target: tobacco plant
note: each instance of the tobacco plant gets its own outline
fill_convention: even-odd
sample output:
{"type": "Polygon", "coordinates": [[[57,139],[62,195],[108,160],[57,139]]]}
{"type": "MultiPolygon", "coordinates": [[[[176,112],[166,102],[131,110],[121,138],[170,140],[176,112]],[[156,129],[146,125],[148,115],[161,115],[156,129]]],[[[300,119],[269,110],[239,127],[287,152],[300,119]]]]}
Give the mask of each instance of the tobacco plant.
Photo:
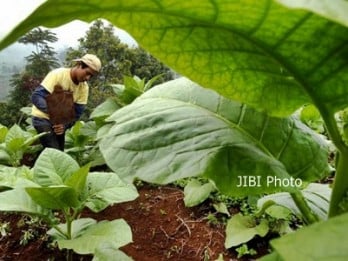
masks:
{"type": "Polygon", "coordinates": [[[7,127],[0,124],[0,164],[17,167],[21,165],[21,161],[26,153],[34,155],[38,153],[41,148],[41,146],[37,144],[33,144],[42,136],[46,133],[37,134],[34,130],[34,132],[24,130],[19,126],[15,124],[9,130],[7,127]]]}
{"type": "MultiPolygon", "coordinates": [[[[96,260],[106,257],[101,249],[108,248],[109,258],[113,258],[117,256],[125,257],[118,248],[132,241],[131,229],[123,219],[96,222],[93,218],[80,217],[82,211],[87,208],[97,213],[112,204],[135,199],[138,195],[134,186],[124,183],[115,173],[101,172],[89,172],[89,164],[80,167],[75,160],[63,152],[48,148],[41,153],[32,170],[32,176],[17,171],[5,176],[1,176],[0,185],[7,190],[0,193],[0,211],[21,212],[40,217],[51,228],[48,232],[58,244],[59,248],[72,250],[80,254],[93,254],[96,260]],[[57,211],[63,217],[61,221],[56,216],[57,211]]],[[[71,252],[68,251],[67,259],[72,260],[71,252]]],[[[9,173],[9,167],[3,171],[9,173]]]]}
{"type": "Polygon", "coordinates": [[[154,88],[112,115],[109,120],[115,123],[107,133],[103,132],[100,148],[108,165],[125,176],[131,173],[131,178],[139,177],[148,181],[163,183],[190,176],[205,176],[213,180],[219,190],[230,195],[242,195],[270,193],[287,190],[309,224],[314,224],[273,242],[275,251],[269,259],[296,260],[311,259],[331,259],[338,256],[345,258],[348,237],[342,228],[348,225],[347,191],[348,147],[334,115],[348,106],[348,82],[347,47],[348,36],[347,1],[323,1],[253,0],[174,1],[106,0],[101,2],[93,0],[57,1],[50,0],[45,2],[0,43],[0,49],[5,47],[36,26],[57,26],[79,18],[88,22],[102,17],[130,33],[142,47],[177,72],[201,86],[215,90],[219,95],[194,87],[186,89],[192,83],[175,82],[176,88],[154,88]],[[298,187],[276,186],[267,187],[264,180],[271,176],[278,177],[283,181],[290,178],[298,178],[305,183],[319,179],[328,174],[326,143],[289,116],[301,106],[312,103],[318,110],[325,124],[325,129],[337,150],[335,176],[327,221],[316,223],[319,218],[312,212],[298,187]],[[238,176],[260,177],[260,186],[235,189],[238,176]],[[243,104],[233,105],[231,100],[237,100],[243,104]]]}

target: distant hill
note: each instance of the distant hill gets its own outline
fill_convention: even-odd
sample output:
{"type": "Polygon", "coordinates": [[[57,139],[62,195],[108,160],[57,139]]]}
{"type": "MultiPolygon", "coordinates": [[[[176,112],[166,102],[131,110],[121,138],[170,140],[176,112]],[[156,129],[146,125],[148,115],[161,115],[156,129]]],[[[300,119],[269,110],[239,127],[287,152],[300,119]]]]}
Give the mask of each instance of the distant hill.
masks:
{"type": "Polygon", "coordinates": [[[10,84],[10,80],[13,74],[19,73],[23,69],[25,65],[25,57],[29,55],[33,49],[29,47],[19,43],[15,43],[7,48],[0,52],[0,101],[4,101],[9,93],[10,89],[11,89],[10,84]]]}

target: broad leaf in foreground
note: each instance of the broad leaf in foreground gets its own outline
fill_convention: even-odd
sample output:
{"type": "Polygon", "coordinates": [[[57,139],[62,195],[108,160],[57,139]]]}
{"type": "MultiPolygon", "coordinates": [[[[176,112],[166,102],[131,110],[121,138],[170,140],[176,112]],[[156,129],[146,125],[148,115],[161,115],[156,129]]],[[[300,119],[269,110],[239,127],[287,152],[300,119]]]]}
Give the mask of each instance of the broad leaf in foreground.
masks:
{"type": "Polygon", "coordinates": [[[43,215],[48,212],[44,209],[34,201],[32,199],[26,192],[24,188],[17,188],[3,192],[0,193],[0,211],[9,212],[22,212],[31,214],[42,215],[43,215]]]}
{"type": "MultiPolygon", "coordinates": [[[[214,89],[225,96],[264,110],[274,115],[282,116],[289,115],[305,103],[314,103],[324,113],[336,111],[345,108],[348,103],[348,66],[347,62],[348,44],[348,28],[302,9],[290,9],[275,1],[244,0],[240,1],[222,0],[205,0],[195,1],[179,0],[175,1],[111,0],[98,1],[94,0],[81,0],[67,1],[47,0],[0,43],[0,50],[12,43],[31,29],[39,26],[56,27],[76,19],[90,22],[98,18],[104,18],[130,33],[141,46],[157,58],[180,74],[188,77],[202,86],[214,89]]],[[[346,3],[341,1],[338,6],[343,8],[346,3]]]]}
{"type": "Polygon", "coordinates": [[[317,223],[308,227],[303,228],[295,233],[290,234],[270,242],[275,251],[273,257],[266,256],[260,259],[261,261],[272,260],[272,261],[279,260],[287,261],[310,260],[329,260],[342,261],[347,260],[348,256],[347,248],[348,242],[348,235],[345,229],[348,225],[348,214],[344,214],[330,219],[324,222],[317,223]]]}
{"type": "Polygon", "coordinates": [[[327,148],[324,140],[296,119],[291,117],[284,119],[270,117],[241,104],[227,99],[210,90],[202,88],[185,78],[180,78],[155,87],[138,98],[131,104],[118,110],[106,120],[115,122],[113,126],[101,139],[100,148],[108,165],[120,176],[131,180],[137,177],[146,181],[157,183],[169,183],[175,180],[187,177],[203,175],[213,180],[222,192],[232,195],[246,195],[285,190],[290,190],[294,188],[287,183],[283,186],[270,181],[271,178],[288,181],[292,178],[300,178],[307,181],[317,180],[325,175],[328,170],[327,157],[327,148]],[[259,177],[260,185],[254,185],[238,186],[242,177],[248,178],[252,176],[259,177]]]}
{"type": "Polygon", "coordinates": [[[99,172],[91,172],[88,177],[87,183],[88,185],[88,189],[86,202],[86,206],[96,213],[104,209],[108,206],[114,204],[133,200],[138,197],[138,193],[136,188],[131,184],[125,182],[120,179],[115,173],[99,172]]]}
{"type": "MultiPolygon", "coordinates": [[[[327,219],[328,217],[329,204],[331,195],[331,189],[328,184],[311,183],[306,188],[301,191],[310,208],[315,214],[323,220],[327,219]]],[[[267,195],[259,199],[257,205],[261,209],[264,204],[268,201],[272,201],[279,205],[287,208],[297,215],[301,216],[301,212],[296,205],[293,200],[290,194],[286,192],[281,192],[275,194],[267,195]]]]}
{"type": "Polygon", "coordinates": [[[73,158],[61,151],[54,149],[50,148],[46,148],[40,155],[36,161],[33,168],[34,174],[34,178],[38,184],[43,186],[58,185],[63,185],[66,180],[76,171],[80,168],[78,164],[73,158]]]}
{"type": "Polygon", "coordinates": [[[83,254],[89,254],[94,253],[95,250],[104,244],[111,242],[113,242],[113,247],[117,248],[121,247],[131,242],[132,242],[132,233],[130,228],[128,224],[122,219],[116,219],[111,221],[102,221],[94,225],[89,226],[88,228],[84,230],[84,233],[77,237],[70,240],[66,240],[62,239],[57,241],[59,248],[73,249],[76,253],[83,254]]]}

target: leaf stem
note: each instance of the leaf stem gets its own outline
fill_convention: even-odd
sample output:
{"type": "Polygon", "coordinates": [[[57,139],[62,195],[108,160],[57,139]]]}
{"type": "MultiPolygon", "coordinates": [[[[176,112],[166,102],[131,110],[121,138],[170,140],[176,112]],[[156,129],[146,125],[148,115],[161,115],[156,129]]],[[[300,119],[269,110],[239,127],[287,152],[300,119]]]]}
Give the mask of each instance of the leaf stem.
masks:
{"type": "Polygon", "coordinates": [[[336,154],[337,159],[336,162],[336,170],[333,188],[330,202],[329,213],[329,217],[332,217],[342,213],[339,207],[339,204],[344,197],[348,189],[348,177],[345,172],[348,170],[348,148],[345,142],[344,142],[340,133],[333,113],[329,113],[329,111],[322,107],[318,107],[325,124],[331,140],[336,147],[338,151],[336,154]]]}
{"type": "Polygon", "coordinates": [[[299,209],[303,217],[306,224],[312,224],[321,220],[319,218],[315,213],[313,213],[311,209],[308,205],[304,197],[300,191],[296,191],[291,193],[290,194],[296,205],[299,209]]]}
{"type": "Polygon", "coordinates": [[[336,167],[335,179],[334,180],[331,198],[329,210],[329,217],[333,217],[343,213],[345,211],[341,209],[340,209],[339,205],[340,203],[344,198],[348,189],[348,177],[345,172],[346,172],[348,168],[348,164],[347,160],[348,158],[348,154],[340,153],[339,152],[338,157],[338,158],[336,162],[337,166],[336,167]]]}
{"type": "Polygon", "coordinates": [[[348,155],[348,148],[346,144],[343,140],[337,125],[337,123],[333,114],[328,112],[328,110],[321,108],[320,110],[319,108],[322,117],[325,123],[328,134],[333,143],[340,152],[345,155],[348,155]]]}

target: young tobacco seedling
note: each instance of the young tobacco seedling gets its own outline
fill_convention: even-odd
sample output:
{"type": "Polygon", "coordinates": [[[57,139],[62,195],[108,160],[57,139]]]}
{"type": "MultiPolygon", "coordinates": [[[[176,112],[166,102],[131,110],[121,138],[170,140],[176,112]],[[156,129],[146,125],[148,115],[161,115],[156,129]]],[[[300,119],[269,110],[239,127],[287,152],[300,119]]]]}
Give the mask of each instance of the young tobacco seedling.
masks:
{"type": "MultiPolygon", "coordinates": [[[[98,222],[91,218],[80,218],[81,211],[87,207],[93,211],[98,212],[115,203],[133,200],[138,196],[137,190],[133,185],[125,183],[114,173],[98,172],[89,172],[89,165],[80,167],[75,160],[63,152],[53,149],[45,149],[40,155],[33,168],[33,179],[18,178],[16,182],[12,182],[12,189],[0,193],[0,211],[7,211],[22,212],[40,216],[51,228],[48,232],[57,242],[60,249],[71,249],[79,254],[93,254],[95,258],[115,258],[120,255],[125,256],[118,248],[132,241],[132,236],[130,228],[126,222],[122,219],[98,222]],[[59,223],[53,213],[59,211],[64,218],[65,223],[59,223]],[[109,257],[105,256],[104,248],[108,248],[109,257]]],[[[69,250],[67,259],[71,260],[71,254],[69,250]]],[[[8,186],[9,182],[1,180],[8,186]]]]}

